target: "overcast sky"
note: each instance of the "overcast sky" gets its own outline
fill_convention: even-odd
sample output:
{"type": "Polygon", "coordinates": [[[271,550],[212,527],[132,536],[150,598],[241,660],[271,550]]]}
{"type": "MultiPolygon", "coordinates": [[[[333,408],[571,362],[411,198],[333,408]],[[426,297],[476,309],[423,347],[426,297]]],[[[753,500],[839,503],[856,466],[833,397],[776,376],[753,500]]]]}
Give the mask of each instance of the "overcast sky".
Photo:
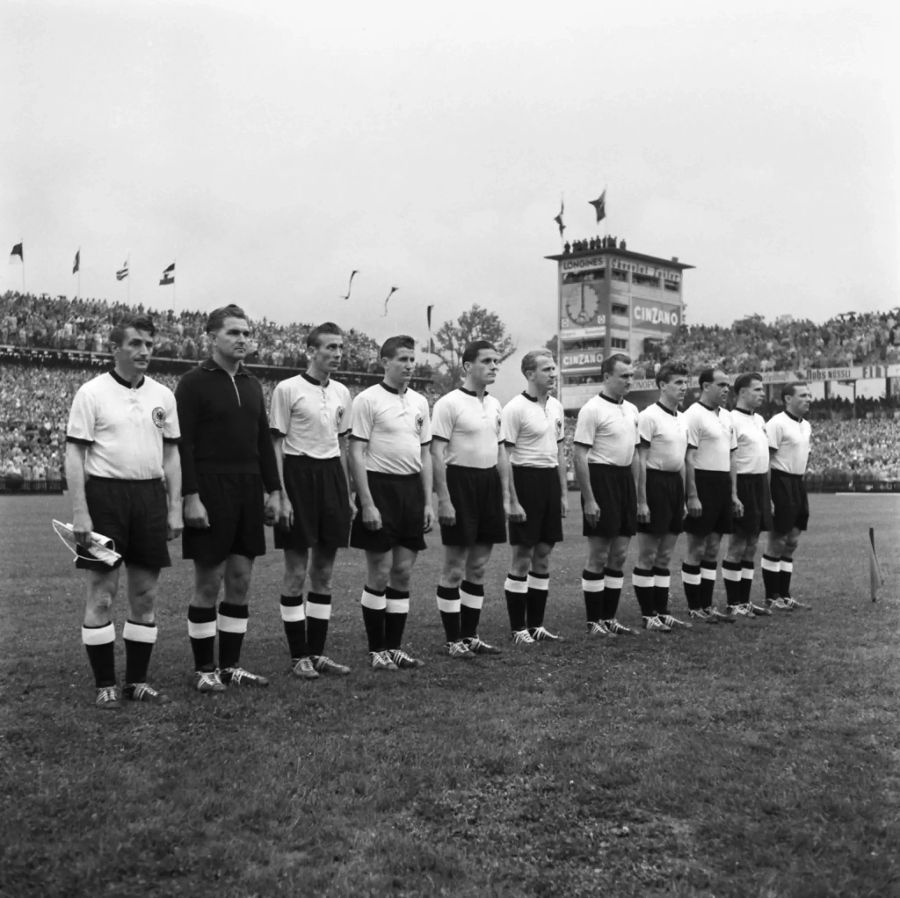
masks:
{"type": "MultiPolygon", "coordinates": [[[[435,326],[476,302],[503,315],[521,349],[540,344],[556,331],[556,266],[543,258],[561,247],[553,220],[565,195],[567,237],[608,233],[627,238],[629,249],[695,264],[684,280],[689,322],[727,323],[748,312],[823,318],[847,310],[887,309],[899,303],[897,156],[900,118],[897,17],[887,2],[748,2],[616,3],[357,3],[195,2],[4,2],[0,6],[0,64],[7,116],[0,138],[0,233],[8,246],[24,240],[27,286],[32,292],[75,293],[72,258],[82,249],[81,295],[124,299],[115,272],[129,256],[131,301],[168,308],[173,290],[157,286],[162,269],[177,257],[176,307],[207,309],[230,300],[278,321],[333,319],[381,338],[405,330],[425,339],[425,306],[435,304],[435,326]],[[589,202],[606,187],[608,216],[598,232],[589,202]],[[350,302],[341,301],[351,269],[359,269],[350,302]],[[392,285],[400,287],[382,318],[383,301],[392,285]]],[[[22,285],[18,266],[2,266],[6,289],[22,285]]]]}

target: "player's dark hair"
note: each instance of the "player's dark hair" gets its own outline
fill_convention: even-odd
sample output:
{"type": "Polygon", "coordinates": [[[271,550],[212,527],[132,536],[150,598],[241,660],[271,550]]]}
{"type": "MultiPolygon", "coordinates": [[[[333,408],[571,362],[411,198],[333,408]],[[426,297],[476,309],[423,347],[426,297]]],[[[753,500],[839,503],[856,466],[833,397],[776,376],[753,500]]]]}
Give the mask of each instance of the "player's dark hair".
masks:
{"type": "Polygon", "coordinates": [[[306,344],[307,348],[317,348],[319,339],[323,335],[338,335],[343,337],[343,331],[336,323],[328,321],[321,324],[309,331],[306,340],[306,344]]]}
{"type": "Polygon", "coordinates": [[[657,373],[655,379],[657,387],[661,388],[663,384],[668,383],[676,377],[680,376],[689,377],[689,369],[684,363],[678,362],[670,362],[663,365],[657,373]]]}
{"type": "Polygon", "coordinates": [[[247,316],[243,309],[235,304],[230,304],[213,310],[209,315],[206,324],[206,333],[217,331],[223,327],[225,321],[228,317],[232,317],[247,320],[247,316]]]}
{"type": "Polygon", "coordinates": [[[721,369],[711,368],[703,368],[698,374],[698,385],[701,391],[706,384],[713,383],[715,379],[714,377],[715,371],[721,369]]]}
{"type": "Polygon", "coordinates": [[[781,392],[782,402],[783,402],[789,397],[794,395],[799,387],[808,387],[807,382],[797,381],[798,382],[793,382],[783,385],[781,392]]]}
{"type": "Polygon", "coordinates": [[[484,340],[476,340],[469,342],[465,347],[461,359],[461,363],[473,362],[477,360],[479,353],[483,350],[487,350],[496,352],[496,348],[491,342],[484,340]]]}
{"type": "Polygon", "coordinates": [[[148,333],[151,337],[155,335],[156,329],[154,322],[148,315],[139,315],[124,319],[116,323],[111,330],[108,338],[109,343],[120,347],[123,343],[126,329],[130,328],[148,333]]]}
{"type": "Polygon", "coordinates": [[[387,339],[381,347],[380,354],[381,358],[393,359],[400,349],[415,349],[415,343],[414,338],[408,335],[397,335],[387,339]]]}
{"type": "Polygon", "coordinates": [[[753,382],[756,381],[762,382],[762,375],[757,372],[746,372],[741,374],[734,380],[733,391],[735,395],[739,394],[741,390],[750,387],[753,382]]]}
{"type": "Polygon", "coordinates": [[[536,370],[538,366],[538,360],[545,357],[553,359],[552,353],[547,349],[540,349],[527,352],[523,357],[521,363],[521,370],[524,375],[536,370]]]}
{"type": "Polygon", "coordinates": [[[601,376],[611,375],[614,371],[616,364],[621,363],[627,365],[631,365],[632,361],[628,355],[621,353],[614,353],[605,359],[602,363],[600,369],[601,376]]]}

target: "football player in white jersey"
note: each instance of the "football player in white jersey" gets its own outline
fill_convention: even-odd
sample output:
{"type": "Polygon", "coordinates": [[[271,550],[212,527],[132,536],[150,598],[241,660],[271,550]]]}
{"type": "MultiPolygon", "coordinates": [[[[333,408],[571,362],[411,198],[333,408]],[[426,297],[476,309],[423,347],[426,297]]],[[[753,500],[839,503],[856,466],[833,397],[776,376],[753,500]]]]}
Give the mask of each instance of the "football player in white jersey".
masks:
{"type": "Polygon", "coordinates": [[[162,704],[170,699],[146,682],[150,658],[157,636],[155,606],[160,569],[171,565],[166,541],[178,537],[183,527],[181,507],[181,472],[178,448],[180,433],[174,393],[145,374],[153,351],[155,328],[149,316],[138,316],[115,326],[109,334],[114,363],[112,370],[82,385],[74,397],[67,426],[66,475],[73,506],[72,524],[79,551],[76,565],[89,573],[82,637],[95,678],[97,707],[106,710],[121,707],[114,658],[115,628],[111,618],[111,607],[118,590],[120,563],[126,567],[129,614],[122,630],[126,657],[124,697],[129,700],[162,704]],[[112,567],[88,553],[92,530],[112,539],[122,559],[112,567]]]}
{"type": "Polygon", "coordinates": [[[498,469],[501,405],[486,389],[495,381],[500,362],[496,348],[490,342],[479,340],[467,344],[462,355],[464,380],[461,386],[438,399],[432,410],[432,454],[435,490],[438,500],[438,517],[444,549],[444,564],[435,595],[444,628],[450,657],[467,661],[479,654],[498,654],[499,649],[479,638],[477,630],[484,598],[485,569],[494,544],[506,542],[506,526],[502,480],[498,469]]]}
{"type": "Polygon", "coordinates": [[[328,321],[311,330],[307,337],[308,370],[276,384],[271,400],[270,425],[278,470],[282,485],[281,507],[275,533],[275,547],[283,549],[285,565],[280,606],[294,676],[315,680],[321,673],[346,675],[351,669],[325,655],[325,645],[332,606],[332,573],[337,549],[348,546],[351,514],[347,452],[351,399],[348,388],[331,377],[339,368],[343,353],[343,333],[337,324],[328,321]],[[308,573],[309,589],[305,605],[303,594],[308,573]]]}
{"type": "Polygon", "coordinates": [[[791,597],[791,580],[793,569],[793,557],[799,543],[801,533],[807,529],[809,517],[809,503],[804,479],[810,450],[811,426],[806,418],[812,399],[811,391],[806,383],[792,383],[784,386],[781,393],[785,411],[773,416],[766,425],[770,451],[771,487],[773,507],[773,526],[770,531],[766,551],[762,560],[762,569],[768,607],[779,610],[808,609],[812,606],[791,597]]]}
{"type": "Polygon", "coordinates": [[[725,612],[733,617],[752,617],[772,614],[766,607],[752,603],[751,594],[757,546],[760,532],[770,530],[772,522],[769,482],[769,451],[764,419],[757,412],[765,398],[765,390],[760,373],[739,374],[734,383],[736,401],[732,416],[737,445],[733,455],[732,477],[733,499],[735,510],[733,531],[729,538],[725,559],[722,564],[727,604],[725,612]]]}
{"type": "Polygon", "coordinates": [[[433,526],[431,440],[430,417],[426,398],[408,387],[415,368],[415,344],[412,337],[401,335],[389,338],[380,349],[384,373],[383,381],[363,391],[353,401],[351,421],[350,466],[357,493],[357,513],[351,529],[351,546],[365,550],[367,571],[361,602],[372,670],[392,671],[422,667],[423,662],[402,649],[402,639],[409,610],[411,571],[419,551],[427,547],[423,536],[433,526]]]}
{"type": "Polygon", "coordinates": [[[532,645],[536,642],[558,640],[558,636],[543,626],[549,587],[550,558],[554,545],[563,539],[562,520],[568,509],[566,466],[564,446],[564,413],[561,403],[552,395],[557,375],[556,363],[547,349],[527,352],[520,363],[526,382],[525,390],[505,405],[501,419],[501,450],[506,456],[500,472],[510,471],[505,486],[510,543],[512,548],[509,572],[505,582],[505,593],[513,640],[518,645],[532,645]]]}

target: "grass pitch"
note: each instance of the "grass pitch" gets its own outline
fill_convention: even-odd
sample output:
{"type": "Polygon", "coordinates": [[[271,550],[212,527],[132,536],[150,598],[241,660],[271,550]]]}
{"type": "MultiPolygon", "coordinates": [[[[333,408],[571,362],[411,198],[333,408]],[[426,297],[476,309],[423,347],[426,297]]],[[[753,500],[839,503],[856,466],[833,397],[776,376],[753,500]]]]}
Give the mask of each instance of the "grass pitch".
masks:
{"type": "MultiPolygon", "coordinates": [[[[491,566],[481,635],[504,646],[504,655],[463,664],[444,657],[433,595],[441,554],[436,534],[417,564],[407,640],[428,663],[422,671],[380,675],[367,670],[358,601],[363,565],[356,551],[339,556],[329,654],[355,667],[351,677],[304,682],[290,678],[278,607],[280,560],[274,552],[257,562],[244,664],[273,678],[270,689],[205,697],[192,692],[185,618],[192,573],[182,560],[163,574],[160,631],[150,677],[176,700],[167,707],[126,706],[121,712],[95,712],[91,676],[80,638],[83,584],[48,523],[70,515],[65,497],[0,499],[3,805],[0,827],[0,896],[48,896],[407,896],[887,896],[900,894],[900,712],[897,568],[889,563],[879,603],[869,601],[865,528],[875,525],[883,562],[895,559],[900,502],[892,496],[812,497],[812,528],[796,556],[795,594],[814,603],[815,611],[674,633],[593,642],[585,638],[579,580],[584,552],[578,515],[567,520],[567,540],[556,549],[547,624],[567,637],[563,644],[514,650],[508,643],[502,588],[508,549],[499,546],[491,566]]],[[[620,617],[628,624],[639,620],[628,577],[620,617]]],[[[683,608],[679,578],[673,577],[674,608],[683,608]]],[[[121,600],[115,612],[119,634],[125,610],[121,600]]]]}

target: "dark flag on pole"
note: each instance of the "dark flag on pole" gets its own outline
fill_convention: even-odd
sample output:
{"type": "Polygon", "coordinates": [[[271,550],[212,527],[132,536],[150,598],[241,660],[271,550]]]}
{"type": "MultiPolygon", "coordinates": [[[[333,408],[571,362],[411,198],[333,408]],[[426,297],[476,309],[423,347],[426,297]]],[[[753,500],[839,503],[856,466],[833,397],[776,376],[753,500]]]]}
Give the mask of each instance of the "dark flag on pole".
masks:
{"type": "Polygon", "coordinates": [[[23,243],[16,243],[12,248],[10,254],[10,262],[13,262],[17,258],[19,261],[24,262],[23,243]]]}
{"type": "Polygon", "coordinates": [[[880,564],[876,554],[874,532],[874,528],[870,527],[868,531],[868,540],[867,545],[868,551],[870,578],[870,589],[871,599],[873,602],[877,601],[877,594],[884,581],[880,564]]]}
{"type": "Polygon", "coordinates": [[[566,227],[563,222],[564,207],[564,203],[561,199],[561,206],[560,210],[558,214],[553,220],[557,223],[559,231],[560,237],[561,239],[563,236],[563,234],[566,227]]]}
{"type": "Polygon", "coordinates": [[[393,295],[399,288],[396,286],[392,286],[387,296],[384,301],[384,310],[383,317],[387,317],[388,308],[388,304],[390,300],[393,295]]]}
{"type": "Polygon", "coordinates": [[[428,345],[428,352],[433,355],[434,352],[434,344],[432,334],[432,312],[435,306],[430,304],[427,308],[427,325],[429,338],[428,345]]]}
{"type": "Polygon", "coordinates": [[[127,260],[123,265],[123,267],[116,271],[116,278],[119,282],[127,278],[129,274],[129,264],[127,260]]]}
{"type": "Polygon", "coordinates": [[[162,276],[159,282],[159,285],[170,285],[175,283],[175,263],[173,262],[163,270],[162,276]]]}
{"type": "Polygon", "coordinates": [[[73,274],[80,272],[80,248],[76,253],[74,259],[72,271],[73,274]]]}
{"type": "Polygon", "coordinates": [[[606,190],[604,189],[600,196],[595,200],[588,202],[595,208],[596,218],[596,224],[606,217],[605,204],[605,200],[606,190]]]}

